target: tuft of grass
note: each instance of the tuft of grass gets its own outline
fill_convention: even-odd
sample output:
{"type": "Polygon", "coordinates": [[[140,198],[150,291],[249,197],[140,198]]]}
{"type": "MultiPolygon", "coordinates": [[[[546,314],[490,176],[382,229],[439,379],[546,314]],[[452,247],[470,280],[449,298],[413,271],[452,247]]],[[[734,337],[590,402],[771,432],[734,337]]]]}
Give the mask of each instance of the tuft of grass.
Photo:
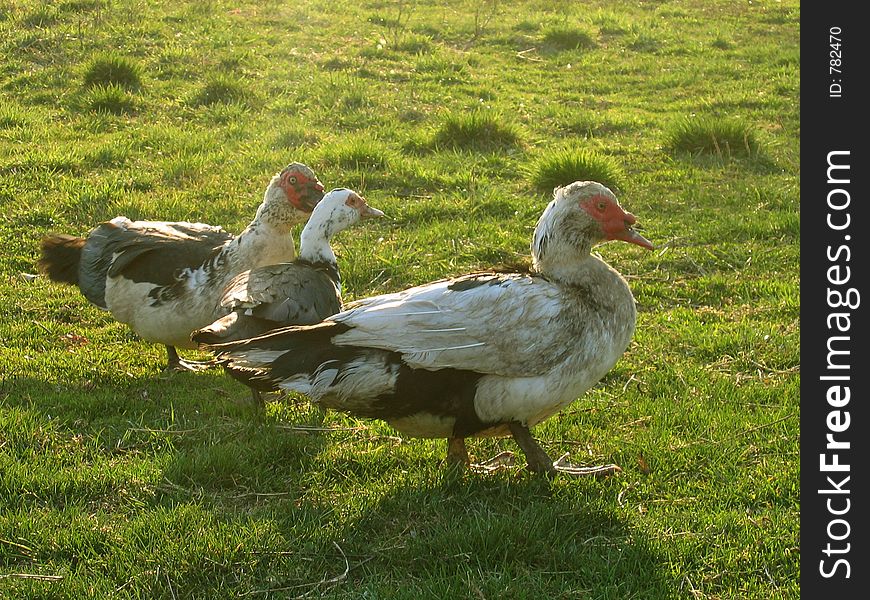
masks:
{"type": "Polygon", "coordinates": [[[329,145],[325,158],[331,163],[346,169],[367,170],[387,168],[391,163],[394,153],[382,143],[377,140],[365,137],[355,137],[348,139],[344,139],[329,145]]]}
{"type": "Polygon", "coordinates": [[[433,47],[432,41],[430,37],[414,34],[406,34],[398,40],[394,47],[396,51],[412,54],[425,54],[430,52],[433,47]]]}
{"type": "Polygon", "coordinates": [[[445,147],[457,149],[478,150],[492,150],[515,146],[519,144],[521,140],[520,130],[511,122],[506,120],[501,114],[478,110],[468,113],[450,114],[441,124],[433,139],[434,147],[445,147]]]}
{"type": "Polygon", "coordinates": [[[593,24],[598,26],[600,33],[607,35],[621,35],[630,32],[632,27],[628,20],[623,16],[613,12],[605,12],[599,10],[592,20],[593,24]]]}
{"type": "Polygon", "coordinates": [[[88,88],[113,85],[130,90],[135,90],[141,88],[141,69],[135,62],[124,56],[113,53],[109,54],[103,54],[93,57],[86,65],[84,76],[84,86],[88,88]]]}
{"type": "Polygon", "coordinates": [[[527,20],[522,20],[514,25],[512,28],[514,31],[526,33],[531,33],[540,30],[541,24],[535,21],[527,20]]]}
{"type": "Polygon", "coordinates": [[[545,30],[543,37],[543,43],[548,47],[556,51],[560,51],[591,48],[595,46],[596,42],[592,34],[585,30],[580,28],[563,26],[552,26],[545,30]]]}
{"type": "Polygon", "coordinates": [[[5,106],[0,106],[0,130],[4,129],[8,129],[25,126],[29,122],[21,109],[14,108],[10,105],[5,106]]]}
{"type": "Polygon", "coordinates": [[[464,62],[452,60],[448,57],[441,54],[427,54],[422,56],[416,61],[415,68],[416,73],[424,74],[426,78],[435,81],[441,85],[446,85],[459,84],[465,82],[469,77],[468,70],[464,62]]]}
{"type": "Polygon", "coordinates": [[[655,53],[659,51],[661,47],[661,42],[654,36],[646,32],[639,32],[632,38],[628,45],[631,50],[642,53],[655,53]]]}
{"type": "Polygon", "coordinates": [[[41,7],[29,13],[22,19],[21,23],[27,27],[47,28],[57,23],[58,19],[57,11],[46,7],[41,7]]]}
{"type": "Polygon", "coordinates": [[[722,158],[757,156],[760,148],[754,128],[739,120],[710,117],[689,117],[677,121],[672,125],[667,135],[666,145],[673,151],[698,155],[703,154],[716,156],[722,158]]]}
{"type": "Polygon", "coordinates": [[[91,88],[84,96],[82,104],[85,109],[98,113],[116,115],[122,115],[131,113],[135,111],[135,101],[129,92],[121,86],[114,84],[107,85],[98,85],[91,88]]]}
{"type": "Polygon", "coordinates": [[[711,43],[712,47],[717,49],[724,50],[732,49],[734,47],[734,43],[719,32],[716,37],[711,43]]]}
{"type": "Polygon", "coordinates": [[[597,181],[616,191],[622,188],[625,177],[623,170],[614,158],[586,149],[577,150],[563,149],[552,152],[541,157],[534,163],[531,173],[531,181],[537,190],[544,193],[549,193],[556,187],[566,185],[573,182],[586,180],[597,181]]]}
{"type": "Polygon", "coordinates": [[[330,71],[340,71],[349,69],[352,65],[350,62],[343,58],[339,57],[332,57],[326,60],[321,64],[321,68],[330,71]]]}
{"type": "Polygon", "coordinates": [[[245,103],[251,98],[251,93],[248,88],[241,83],[235,78],[221,74],[209,76],[203,84],[190,98],[189,104],[193,106],[208,106],[220,103],[226,104],[235,103],[245,103]]]}

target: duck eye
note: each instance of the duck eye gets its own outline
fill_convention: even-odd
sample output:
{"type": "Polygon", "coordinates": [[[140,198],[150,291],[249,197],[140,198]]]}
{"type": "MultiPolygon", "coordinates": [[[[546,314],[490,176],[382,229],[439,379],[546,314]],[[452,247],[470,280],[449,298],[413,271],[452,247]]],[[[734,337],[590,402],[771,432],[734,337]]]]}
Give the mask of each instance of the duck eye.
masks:
{"type": "Polygon", "coordinates": [[[605,210],[607,205],[606,204],[604,201],[599,201],[597,204],[597,208],[599,211],[603,211],[605,210]]]}
{"type": "Polygon", "coordinates": [[[291,176],[288,178],[288,182],[292,185],[293,185],[297,184],[297,180],[298,181],[296,176],[291,176]]]}

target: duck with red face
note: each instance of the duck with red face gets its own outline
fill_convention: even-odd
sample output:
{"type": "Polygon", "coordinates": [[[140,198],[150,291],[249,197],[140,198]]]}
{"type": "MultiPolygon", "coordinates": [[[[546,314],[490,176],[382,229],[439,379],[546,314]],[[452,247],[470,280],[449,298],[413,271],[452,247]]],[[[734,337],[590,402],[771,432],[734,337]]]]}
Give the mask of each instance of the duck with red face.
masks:
{"type": "Polygon", "coordinates": [[[128,325],[145,340],[166,345],[169,369],[178,370],[198,369],[209,364],[181,360],[175,348],[195,348],[189,337],[191,332],[225,314],[220,305],[220,298],[228,282],[239,273],[247,269],[293,259],[296,253],[290,228],[307,219],[324,194],[324,188],[312,170],[302,163],[292,163],[272,177],[254,219],[242,233],[235,236],[219,227],[201,223],[154,221],[136,221],[120,216],[96,226],[87,237],[51,234],[42,240],[39,266],[52,280],[77,285],[88,300],[128,325]]]}

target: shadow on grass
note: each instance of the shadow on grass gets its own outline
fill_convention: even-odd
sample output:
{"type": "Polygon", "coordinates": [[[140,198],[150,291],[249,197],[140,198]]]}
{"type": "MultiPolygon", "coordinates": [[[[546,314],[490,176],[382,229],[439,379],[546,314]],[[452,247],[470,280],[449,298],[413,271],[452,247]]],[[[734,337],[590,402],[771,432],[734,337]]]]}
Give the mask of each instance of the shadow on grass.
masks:
{"type": "Polygon", "coordinates": [[[23,472],[7,481],[5,503],[62,507],[68,505],[97,505],[113,511],[121,506],[133,487],[139,492],[148,489],[146,504],[155,505],[193,499],[241,500],[250,489],[271,493],[279,490],[307,465],[308,460],[328,439],[305,432],[304,421],[311,415],[303,412],[297,418],[304,425],[296,430],[267,417],[262,407],[254,404],[246,387],[233,384],[217,386],[215,378],[189,373],[131,378],[114,381],[84,381],[56,384],[21,377],[4,381],[0,387],[0,438],[3,454],[25,466],[30,462],[45,471],[43,478],[23,472]],[[18,500],[14,480],[28,481],[18,500]]]}
{"type": "Polygon", "coordinates": [[[213,391],[214,379],[184,373],[164,381],[148,378],[86,386],[50,384],[30,379],[8,380],[0,387],[2,454],[23,464],[3,475],[0,504],[21,514],[39,515],[15,530],[32,552],[11,561],[23,573],[34,560],[55,570],[74,569],[108,590],[126,585],[155,597],[227,597],[248,594],[346,594],[398,598],[439,597],[525,597],[670,598],[680,583],[668,575],[667,561],[628,520],[616,503],[618,480],[549,480],[520,471],[485,475],[452,471],[432,457],[432,444],[389,441],[375,429],[337,428],[328,435],[305,431],[312,414],[302,413],[294,424],[269,418],[261,409],[213,391]],[[71,533],[54,541],[40,541],[39,536],[61,526],[71,533]],[[165,577],[152,576],[158,564],[165,577]]]}
{"type": "Polygon", "coordinates": [[[750,157],[742,156],[733,156],[726,153],[708,154],[697,152],[693,153],[682,151],[672,151],[671,155],[676,160],[687,162],[700,169],[733,169],[737,170],[744,169],[759,174],[770,174],[782,172],[783,168],[767,153],[763,150],[759,150],[750,157]]]}
{"type": "Polygon", "coordinates": [[[656,554],[639,533],[606,502],[615,489],[599,480],[556,482],[522,473],[515,477],[507,475],[458,474],[444,471],[427,483],[398,486],[344,526],[339,536],[346,548],[360,553],[361,564],[354,578],[354,591],[409,599],[436,593],[443,597],[461,597],[470,593],[479,597],[585,597],[669,597],[675,583],[664,578],[663,557],[656,554]]]}

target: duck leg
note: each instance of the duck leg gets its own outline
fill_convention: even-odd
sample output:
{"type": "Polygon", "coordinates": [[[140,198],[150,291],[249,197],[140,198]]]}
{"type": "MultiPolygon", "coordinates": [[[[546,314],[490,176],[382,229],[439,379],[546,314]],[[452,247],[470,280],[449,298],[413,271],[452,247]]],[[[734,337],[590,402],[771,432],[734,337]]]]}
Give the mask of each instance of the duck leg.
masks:
{"type": "Polygon", "coordinates": [[[470,461],[464,438],[452,437],[447,440],[448,444],[447,459],[448,464],[452,466],[454,465],[464,467],[468,465],[470,461]]]}
{"type": "Polygon", "coordinates": [[[178,354],[174,346],[166,346],[168,362],[165,371],[200,371],[217,366],[215,360],[205,361],[189,361],[181,358],[178,354]]]}
{"type": "Polygon", "coordinates": [[[560,457],[557,461],[553,461],[533,438],[528,428],[520,423],[511,423],[509,427],[514,439],[526,455],[529,470],[546,474],[551,477],[561,473],[571,476],[600,475],[606,475],[621,471],[620,467],[614,464],[591,467],[581,467],[573,465],[567,461],[567,454],[560,457]]]}
{"type": "Polygon", "coordinates": [[[511,452],[503,452],[481,463],[471,463],[467,451],[464,438],[453,437],[448,439],[448,447],[447,460],[448,464],[464,467],[468,466],[471,470],[481,472],[491,472],[512,463],[513,455],[511,452]]]}

